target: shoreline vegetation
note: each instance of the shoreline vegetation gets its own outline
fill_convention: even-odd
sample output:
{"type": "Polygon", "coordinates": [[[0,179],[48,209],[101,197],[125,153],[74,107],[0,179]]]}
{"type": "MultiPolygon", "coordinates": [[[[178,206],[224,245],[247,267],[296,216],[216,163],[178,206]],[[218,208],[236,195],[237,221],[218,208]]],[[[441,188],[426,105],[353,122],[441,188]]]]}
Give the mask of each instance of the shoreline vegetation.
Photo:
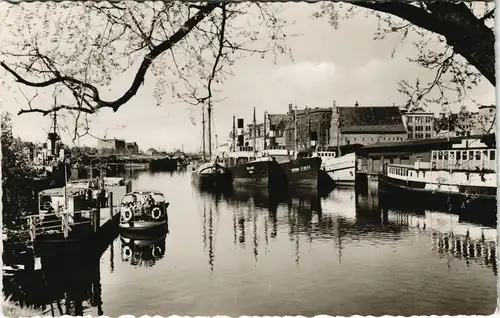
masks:
{"type": "Polygon", "coordinates": [[[37,316],[41,317],[45,314],[40,310],[28,307],[23,307],[7,298],[7,300],[4,295],[3,297],[2,304],[2,313],[4,317],[33,317],[37,316]]]}

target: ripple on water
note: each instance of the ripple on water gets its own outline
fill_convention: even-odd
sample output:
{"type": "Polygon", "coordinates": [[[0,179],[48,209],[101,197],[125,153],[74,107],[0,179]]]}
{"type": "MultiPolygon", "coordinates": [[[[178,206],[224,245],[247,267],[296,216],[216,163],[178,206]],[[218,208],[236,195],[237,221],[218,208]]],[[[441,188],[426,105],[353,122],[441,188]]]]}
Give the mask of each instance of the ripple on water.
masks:
{"type": "Polygon", "coordinates": [[[496,261],[489,256],[496,248],[496,243],[488,239],[496,236],[496,230],[460,221],[458,217],[444,213],[425,211],[413,214],[387,209],[381,210],[375,198],[357,202],[351,190],[336,190],[325,199],[317,200],[307,195],[277,204],[269,204],[270,198],[260,193],[249,191],[215,201],[214,196],[208,193],[201,194],[191,185],[188,174],[142,174],[133,181],[133,188],[153,188],[164,192],[171,203],[169,225],[171,233],[166,237],[166,255],[149,267],[136,267],[122,260],[119,240],[115,241],[112,256],[109,248],[101,258],[101,280],[104,315],[117,316],[124,314],[195,315],[311,315],[323,314],[348,316],[356,314],[373,315],[491,314],[496,306],[496,261]],[[475,254],[460,252],[445,236],[461,237],[469,230],[469,239],[460,244],[477,245],[475,254]],[[368,206],[359,206],[360,202],[369,202],[368,206]]]}

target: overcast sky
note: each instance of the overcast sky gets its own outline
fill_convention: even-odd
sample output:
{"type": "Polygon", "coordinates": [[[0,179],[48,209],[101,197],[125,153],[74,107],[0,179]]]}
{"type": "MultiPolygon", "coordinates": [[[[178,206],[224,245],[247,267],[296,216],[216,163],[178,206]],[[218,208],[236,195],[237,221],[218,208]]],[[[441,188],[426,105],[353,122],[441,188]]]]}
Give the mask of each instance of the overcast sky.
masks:
{"type": "MultiPolygon", "coordinates": [[[[398,40],[393,38],[388,40],[372,40],[377,26],[377,18],[367,18],[363,16],[341,21],[339,29],[335,30],[326,19],[312,19],[312,13],[319,8],[317,4],[286,3],[284,14],[296,22],[289,32],[299,32],[302,36],[289,38],[288,44],[292,49],[294,60],[283,57],[275,64],[269,59],[263,59],[259,56],[246,58],[238,61],[234,68],[234,76],[227,79],[226,83],[216,88],[225,99],[214,106],[214,133],[218,135],[219,144],[225,139],[232,126],[232,116],[245,118],[246,123],[251,123],[254,105],[257,110],[258,121],[262,121],[264,109],[274,113],[286,113],[289,103],[294,103],[299,107],[330,107],[335,99],[337,105],[353,105],[357,101],[362,105],[376,105],[387,106],[404,103],[405,97],[397,92],[397,81],[406,79],[413,83],[416,76],[428,81],[432,74],[407,61],[407,56],[416,53],[410,44],[399,44],[395,56],[391,59],[391,53],[398,40]]],[[[141,149],[157,147],[167,150],[184,147],[186,151],[199,150],[201,145],[201,109],[175,102],[167,95],[159,108],[153,96],[154,83],[146,80],[136,96],[115,113],[107,109],[93,117],[92,132],[102,138],[108,127],[107,138],[114,137],[137,142],[141,149]]],[[[38,114],[27,114],[14,117],[14,132],[24,139],[44,141],[51,120],[38,114]]],[[[15,84],[8,89],[2,89],[1,101],[3,109],[16,114],[24,101],[15,84]]],[[[495,89],[485,80],[469,94],[479,102],[485,104],[495,104],[495,89]]],[[[113,79],[113,91],[124,91],[131,83],[131,77],[123,75],[113,79]]],[[[96,139],[88,137],[80,140],[81,144],[96,146],[96,139]]],[[[69,135],[63,135],[64,141],[70,141],[69,135]]],[[[433,111],[440,111],[438,105],[433,111]]]]}

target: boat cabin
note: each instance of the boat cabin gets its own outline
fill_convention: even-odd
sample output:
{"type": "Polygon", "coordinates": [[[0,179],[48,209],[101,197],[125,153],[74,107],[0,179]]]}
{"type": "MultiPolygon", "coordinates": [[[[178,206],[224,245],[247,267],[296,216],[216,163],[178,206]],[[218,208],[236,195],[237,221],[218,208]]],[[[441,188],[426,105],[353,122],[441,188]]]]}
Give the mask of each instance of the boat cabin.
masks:
{"type": "Polygon", "coordinates": [[[84,210],[90,209],[91,205],[91,201],[87,195],[85,189],[70,187],[47,189],[40,192],[38,197],[39,213],[40,214],[54,213],[56,211],[76,212],[84,210]]]}
{"type": "Polygon", "coordinates": [[[166,201],[164,196],[161,192],[149,190],[136,190],[125,195],[122,200],[120,206],[121,223],[127,224],[131,219],[135,222],[147,221],[151,219],[156,220],[167,217],[167,209],[169,205],[166,201]]]}
{"type": "Polygon", "coordinates": [[[245,163],[256,159],[257,155],[257,154],[252,146],[237,146],[234,151],[232,151],[227,153],[228,165],[230,166],[234,166],[236,165],[245,163]]]}
{"type": "Polygon", "coordinates": [[[432,151],[431,160],[430,165],[431,169],[440,170],[479,171],[477,170],[496,171],[496,149],[481,148],[477,149],[462,149],[440,150],[432,151]]]}
{"type": "Polygon", "coordinates": [[[165,199],[164,195],[160,192],[148,190],[137,190],[126,194],[123,198],[121,202],[122,207],[134,206],[135,205],[140,206],[146,204],[149,197],[153,199],[152,203],[157,204],[165,203],[165,199]]]}
{"type": "Polygon", "coordinates": [[[317,157],[321,158],[322,162],[326,162],[329,159],[338,157],[337,156],[337,152],[335,151],[320,151],[322,150],[314,152],[313,151],[312,157],[317,157]]]}
{"type": "Polygon", "coordinates": [[[278,163],[286,162],[290,161],[291,158],[294,157],[294,151],[292,150],[288,150],[286,146],[279,145],[275,145],[275,146],[266,147],[266,149],[259,153],[260,157],[264,158],[271,157],[275,158],[278,163]]]}

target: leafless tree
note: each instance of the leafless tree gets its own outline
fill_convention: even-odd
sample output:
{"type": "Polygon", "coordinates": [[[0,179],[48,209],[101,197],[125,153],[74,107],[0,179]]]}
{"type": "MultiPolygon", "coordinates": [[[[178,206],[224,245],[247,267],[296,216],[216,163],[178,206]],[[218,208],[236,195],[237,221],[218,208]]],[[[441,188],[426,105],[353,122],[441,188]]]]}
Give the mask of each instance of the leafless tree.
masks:
{"type": "Polygon", "coordinates": [[[475,3],[436,1],[428,1],[402,2],[390,1],[378,2],[355,2],[351,4],[331,3],[324,3],[320,11],[314,14],[316,18],[328,17],[330,22],[334,27],[338,27],[341,19],[369,13],[376,14],[379,19],[379,27],[375,34],[375,39],[382,39],[391,34],[397,34],[402,42],[406,40],[410,34],[416,35],[417,40],[413,42],[418,52],[417,56],[407,58],[408,60],[436,73],[434,77],[429,83],[423,83],[417,78],[414,85],[402,80],[399,84],[399,91],[408,96],[407,108],[411,109],[435,103],[445,106],[452,103],[462,103],[467,96],[467,92],[478,83],[483,76],[494,86],[496,85],[495,70],[495,57],[494,48],[495,38],[493,30],[494,10],[494,3],[475,3]]]}
{"type": "Polygon", "coordinates": [[[116,111],[134,97],[145,81],[155,81],[155,96],[159,105],[169,89],[173,96],[192,105],[213,103],[215,88],[231,74],[231,68],[237,59],[249,54],[274,55],[291,54],[286,45],[285,22],[277,17],[281,6],[276,4],[207,2],[191,3],[159,2],[81,3],[26,3],[8,6],[7,20],[2,27],[10,32],[12,40],[0,49],[1,60],[0,64],[9,75],[5,81],[15,80],[24,89],[28,87],[36,89],[34,94],[43,89],[53,90],[59,97],[56,105],[41,107],[35,106],[32,98],[27,98],[27,107],[20,109],[19,114],[36,112],[46,115],[52,112],[64,110],[75,119],[75,137],[89,133],[88,116],[106,108],[116,111]],[[105,91],[118,77],[124,77],[131,82],[125,91],[117,95],[105,91]],[[130,69],[139,64],[136,70],[130,69]]]}

